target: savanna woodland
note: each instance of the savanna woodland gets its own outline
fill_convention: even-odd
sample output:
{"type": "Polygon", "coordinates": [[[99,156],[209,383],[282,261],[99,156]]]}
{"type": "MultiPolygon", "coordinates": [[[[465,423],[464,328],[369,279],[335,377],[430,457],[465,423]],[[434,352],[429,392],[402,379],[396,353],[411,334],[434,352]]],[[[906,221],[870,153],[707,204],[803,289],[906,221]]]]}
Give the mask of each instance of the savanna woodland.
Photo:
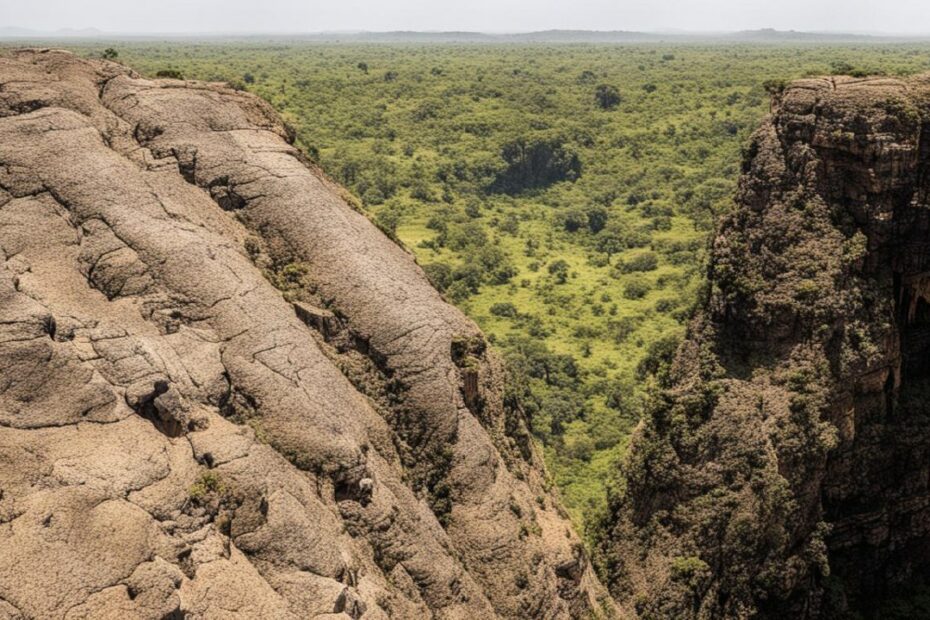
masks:
{"type": "Polygon", "coordinates": [[[140,41],[76,46],[82,55],[115,59],[151,76],[226,82],[267,99],[296,131],[296,144],[331,177],[349,189],[355,202],[380,228],[414,254],[438,290],[475,320],[509,365],[508,399],[525,409],[552,476],[580,530],[589,532],[605,509],[605,490],[648,398],[703,293],[706,248],[718,218],[730,209],[748,137],[769,109],[770,92],[799,77],[826,74],[912,74],[930,68],[930,47],[914,44],[660,44],[587,45],[351,44],[258,41],[197,43],[140,41]]]}

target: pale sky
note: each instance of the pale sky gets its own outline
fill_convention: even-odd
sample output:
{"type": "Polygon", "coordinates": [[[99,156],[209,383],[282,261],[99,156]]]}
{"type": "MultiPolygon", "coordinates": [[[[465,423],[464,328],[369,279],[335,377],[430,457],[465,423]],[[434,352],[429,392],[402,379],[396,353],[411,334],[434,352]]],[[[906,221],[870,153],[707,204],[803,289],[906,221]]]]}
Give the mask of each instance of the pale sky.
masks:
{"type": "Polygon", "coordinates": [[[110,32],[157,33],[218,33],[241,32],[287,33],[350,30],[386,31],[395,30],[462,30],[492,32],[520,32],[549,29],[730,31],[763,28],[854,32],[930,33],[930,0],[218,0],[0,0],[0,28],[13,27],[43,30],[94,28],[110,32]]]}

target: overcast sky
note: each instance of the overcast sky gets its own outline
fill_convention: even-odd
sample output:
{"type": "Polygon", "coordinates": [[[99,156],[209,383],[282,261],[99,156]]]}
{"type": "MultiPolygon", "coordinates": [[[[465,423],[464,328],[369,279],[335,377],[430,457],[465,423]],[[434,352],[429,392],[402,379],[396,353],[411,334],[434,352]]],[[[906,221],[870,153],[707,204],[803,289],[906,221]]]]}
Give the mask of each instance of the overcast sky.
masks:
{"type": "Polygon", "coordinates": [[[905,33],[930,33],[930,0],[222,0],[0,0],[0,26],[48,30],[67,28],[95,28],[112,32],[313,32],[339,30],[465,30],[491,32],[514,32],[550,29],[728,31],[769,27],[778,29],[905,33]]]}

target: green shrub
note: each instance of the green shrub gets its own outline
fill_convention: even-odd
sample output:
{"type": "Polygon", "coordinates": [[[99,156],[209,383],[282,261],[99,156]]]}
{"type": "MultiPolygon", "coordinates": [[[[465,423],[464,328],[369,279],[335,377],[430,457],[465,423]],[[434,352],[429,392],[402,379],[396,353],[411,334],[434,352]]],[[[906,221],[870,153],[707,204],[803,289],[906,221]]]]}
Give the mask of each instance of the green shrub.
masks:
{"type": "Polygon", "coordinates": [[[634,278],[627,281],[624,285],[623,294],[626,299],[634,300],[643,298],[648,294],[651,289],[649,282],[640,278],[634,278]]]}
{"type": "Polygon", "coordinates": [[[188,495],[192,501],[199,502],[203,502],[211,495],[223,493],[224,487],[218,473],[212,470],[207,470],[202,472],[200,476],[194,484],[190,487],[188,495]]]}
{"type": "Polygon", "coordinates": [[[564,284],[567,280],[570,266],[564,259],[559,259],[549,264],[548,269],[549,274],[553,276],[558,284],[564,284]]]}
{"type": "Polygon", "coordinates": [[[617,263],[616,268],[619,272],[624,274],[638,272],[647,272],[656,270],[658,267],[658,257],[654,252],[648,251],[644,251],[636,254],[617,263]]]}
{"type": "Polygon", "coordinates": [[[156,72],[156,77],[161,78],[166,78],[170,79],[183,80],[184,78],[183,74],[179,71],[175,69],[163,69],[156,72]]]}
{"type": "Polygon", "coordinates": [[[452,272],[452,267],[445,263],[437,262],[423,265],[422,267],[427,277],[433,286],[442,293],[453,283],[452,272]]]}
{"type": "Polygon", "coordinates": [[[681,341],[679,334],[668,334],[650,343],[646,356],[644,356],[637,366],[636,374],[640,380],[645,379],[647,376],[652,375],[662,378],[670,365],[681,341]]]}
{"type": "Polygon", "coordinates": [[[518,312],[514,304],[507,302],[499,302],[492,305],[489,310],[491,314],[496,316],[513,318],[517,316],[518,312]]]}

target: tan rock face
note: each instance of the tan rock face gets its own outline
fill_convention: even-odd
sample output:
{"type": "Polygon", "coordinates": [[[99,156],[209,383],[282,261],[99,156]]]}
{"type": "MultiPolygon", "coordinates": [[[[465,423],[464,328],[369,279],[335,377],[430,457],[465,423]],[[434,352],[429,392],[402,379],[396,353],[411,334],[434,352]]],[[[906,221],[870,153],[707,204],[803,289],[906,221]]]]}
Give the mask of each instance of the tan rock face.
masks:
{"type": "Polygon", "coordinates": [[[59,51],[27,50],[0,57],[0,413],[0,618],[566,618],[609,615],[611,610],[545,477],[519,412],[502,402],[503,372],[474,324],[439,297],[410,256],[375,229],[288,141],[288,131],[266,103],[215,84],[144,79],[118,64],[83,60],[59,51]]]}
{"type": "Polygon", "coordinates": [[[905,592],[907,584],[926,584],[930,571],[930,327],[930,142],[930,76],[906,79],[803,79],[775,98],[772,114],[755,134],[746,157],[735,212],[723,222],[713,246],[709,295],[673,365],[663,394],[642,427],[625,466],[626,494],[614,498],[611,522],[605,524],[601,547],[614,595],[642,617],[843,618],[851,610],[872,618],[883,597],[905,592]]]}

